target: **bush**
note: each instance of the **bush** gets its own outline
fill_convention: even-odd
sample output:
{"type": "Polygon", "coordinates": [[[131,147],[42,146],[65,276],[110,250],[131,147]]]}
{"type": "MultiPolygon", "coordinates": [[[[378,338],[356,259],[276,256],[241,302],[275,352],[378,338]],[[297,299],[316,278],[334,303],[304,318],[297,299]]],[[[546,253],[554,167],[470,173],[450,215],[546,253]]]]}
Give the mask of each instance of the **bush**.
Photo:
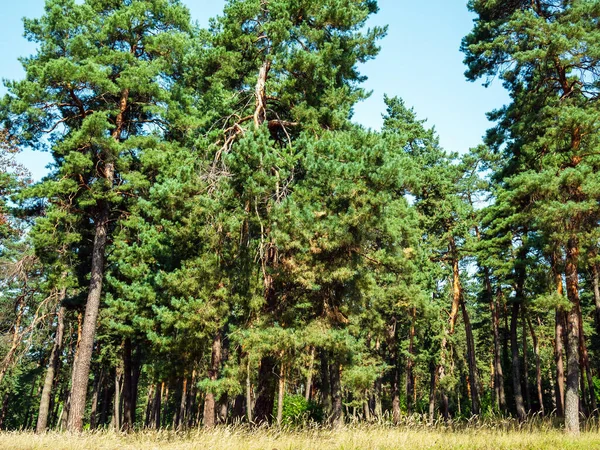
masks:
{"type": "MultiPolygon", "coordinates": [[[[322,407],[318,404],[312,401],[308,401],[301,395],[285,395],[282,414],[282,423],[285,425],[299,425],[306,421],[322,422],[324,417],[322,407]]],[[[278,406],[276,401],[273,415],[276,416],[277,408],[278,406]]]]}

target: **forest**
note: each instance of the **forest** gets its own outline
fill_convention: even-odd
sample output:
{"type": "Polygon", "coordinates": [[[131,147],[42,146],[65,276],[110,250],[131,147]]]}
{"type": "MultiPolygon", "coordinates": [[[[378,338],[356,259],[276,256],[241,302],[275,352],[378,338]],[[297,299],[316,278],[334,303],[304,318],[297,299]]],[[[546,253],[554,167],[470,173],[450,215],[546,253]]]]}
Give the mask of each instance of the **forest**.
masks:
{"type": "Polygon", "coordinates": [[[7,93],[0,101],[0,429],[37,431],[214,429],[225,424],[299,427],[318,424],[336,429],[350,423],[459,423],[474,420],[548,421],[554,429],[575,435],[599,414],[600,383],[600,3],[596,0],[469,0],[468,7],[476,19],[461,44],[467,81],[502,84],[511,97],[489,114],[490,128],[479,146],[453,153],[442,148],[435,128],[400,97],[386,96],[382,129],[372,130],[352,121],[355,104],[369,97],[359,66],[377,56],[387,29],[366,23],[379,10],[376,0],[227,0],[224,11],[204,28],[195,24],[181,0],[46,0],[43,17],[24,20],[25,36],[38,50],[22,57],[24,79],[4,81],[7,93]],[[25,149],[50,152],[53,161],[46,177],[35,183],[15,156],[25,149]]]}

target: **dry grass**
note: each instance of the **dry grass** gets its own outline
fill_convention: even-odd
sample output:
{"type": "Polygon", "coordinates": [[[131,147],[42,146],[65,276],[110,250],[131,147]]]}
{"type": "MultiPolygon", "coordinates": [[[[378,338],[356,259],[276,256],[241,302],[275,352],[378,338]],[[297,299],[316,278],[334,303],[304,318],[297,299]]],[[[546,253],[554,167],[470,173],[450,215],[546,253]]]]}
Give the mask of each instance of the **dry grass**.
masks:
{"type": "Polygon", "coordinates": [[[310,428],[299,431],[270,428],[254,429],[238,426],[224,427],[209,431],[172,432],[166,431],[154,432],[146,431],[126,435],[109,432],[84,433],[80,435],[53,433],[39,436],[28,432],[0,433],[0,449],[53,449],[78,450],[133,449],[150,450],[158,449],[177,450],[274,450],[328,450],[353,450],[420,449],[469,450],[473,449],[505,450],[600,449],[600,434],[597,430],[583,433],[578,437],[567,436],[559,430],[526,427],[521,429],[467,427],[461,429],[417,427],[413,429],[374,425],[370,426],[352,426],[337,430],[310,428]]]}

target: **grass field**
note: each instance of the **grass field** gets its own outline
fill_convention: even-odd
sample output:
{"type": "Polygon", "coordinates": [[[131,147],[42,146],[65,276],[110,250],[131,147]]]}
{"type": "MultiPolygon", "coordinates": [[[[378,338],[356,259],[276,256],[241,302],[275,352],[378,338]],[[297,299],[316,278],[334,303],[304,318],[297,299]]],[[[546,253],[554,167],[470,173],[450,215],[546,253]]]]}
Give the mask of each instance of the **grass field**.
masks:
{"type": "Polygon", "coordinates": [[[600,431],[587,431],[577,437],[567,436],[559,430],[525,426],[519,429],[502,427],[496,427],[430,428],[420,426],[415,429],[373,425],[369,426],[352,426],[337,430],[310,428],[300,431],[273,428],[253,429],[242,427],[224,427],[209,431],[193,431],[182,433],[164,431],[156,432],[139,432],[126,435],[109,432],[84,433],[80,435],[49,433],[41,436],[26,432],[0,433],[0,449],[60,449],[71,450],[130,449],[152,450],[156,449],[181,450],[289,450],[293,449],[310,450],[353,450],[364,449],[373,450],[400,449],[415,450],[428,449],[469,450],[473,449],[500,450],[554,450],[572,450],[600,449],[600,431]]]}

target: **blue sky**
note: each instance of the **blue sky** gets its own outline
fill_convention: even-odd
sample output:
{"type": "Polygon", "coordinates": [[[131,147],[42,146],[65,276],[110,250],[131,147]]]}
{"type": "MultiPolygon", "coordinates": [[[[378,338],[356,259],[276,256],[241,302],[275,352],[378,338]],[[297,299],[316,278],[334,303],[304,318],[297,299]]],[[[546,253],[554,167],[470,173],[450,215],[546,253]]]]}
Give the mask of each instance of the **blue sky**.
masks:
{"type": "MultiPolygon", "coordinates": [[[[440,136],[441,143],[446,150],[462,152],[481,143],[481,139],[489,125],[485,113],[501,106],[509,100],[499,82],[486,89],[479,83],[468,83],[464,77],[463,55],[459,51],[461,38],[471,30],[473,16],[466,10],[466,0],[430,0],[423,2],[404,0],[379,0],[380,12],[368,22],[370,26],[387,24],[389,28],[387,37],[381,41],[381,53],[377,58],[361,67],[361,72],[367,76],[366,89],[373,91],[372,97],[356,106],[354,121],[375,129],[381,126],[381,115],[384,111],[383,94],[405,98],[407,105],[413,106],[420,117],[428,119],[428,124],[435,127],[440,136]]],[[[0,62],[0,76],[4,79],[18,79],[24,76],[18,58],[33,53],[36,48],[23,37],[22,17],[41,17],[45,0],[9,0],[3,7],[3,12],[0,16],[0,47],[2,51],[0,62]]],[[[225,0],[182,0],[190,8],[193,18],[203,25],[207,24],[209,18],[221,13],[225,0]]],[[[26,151],[19,157],[37,179],[44,175],[50,158],[46,153],[26,151]]]]}

